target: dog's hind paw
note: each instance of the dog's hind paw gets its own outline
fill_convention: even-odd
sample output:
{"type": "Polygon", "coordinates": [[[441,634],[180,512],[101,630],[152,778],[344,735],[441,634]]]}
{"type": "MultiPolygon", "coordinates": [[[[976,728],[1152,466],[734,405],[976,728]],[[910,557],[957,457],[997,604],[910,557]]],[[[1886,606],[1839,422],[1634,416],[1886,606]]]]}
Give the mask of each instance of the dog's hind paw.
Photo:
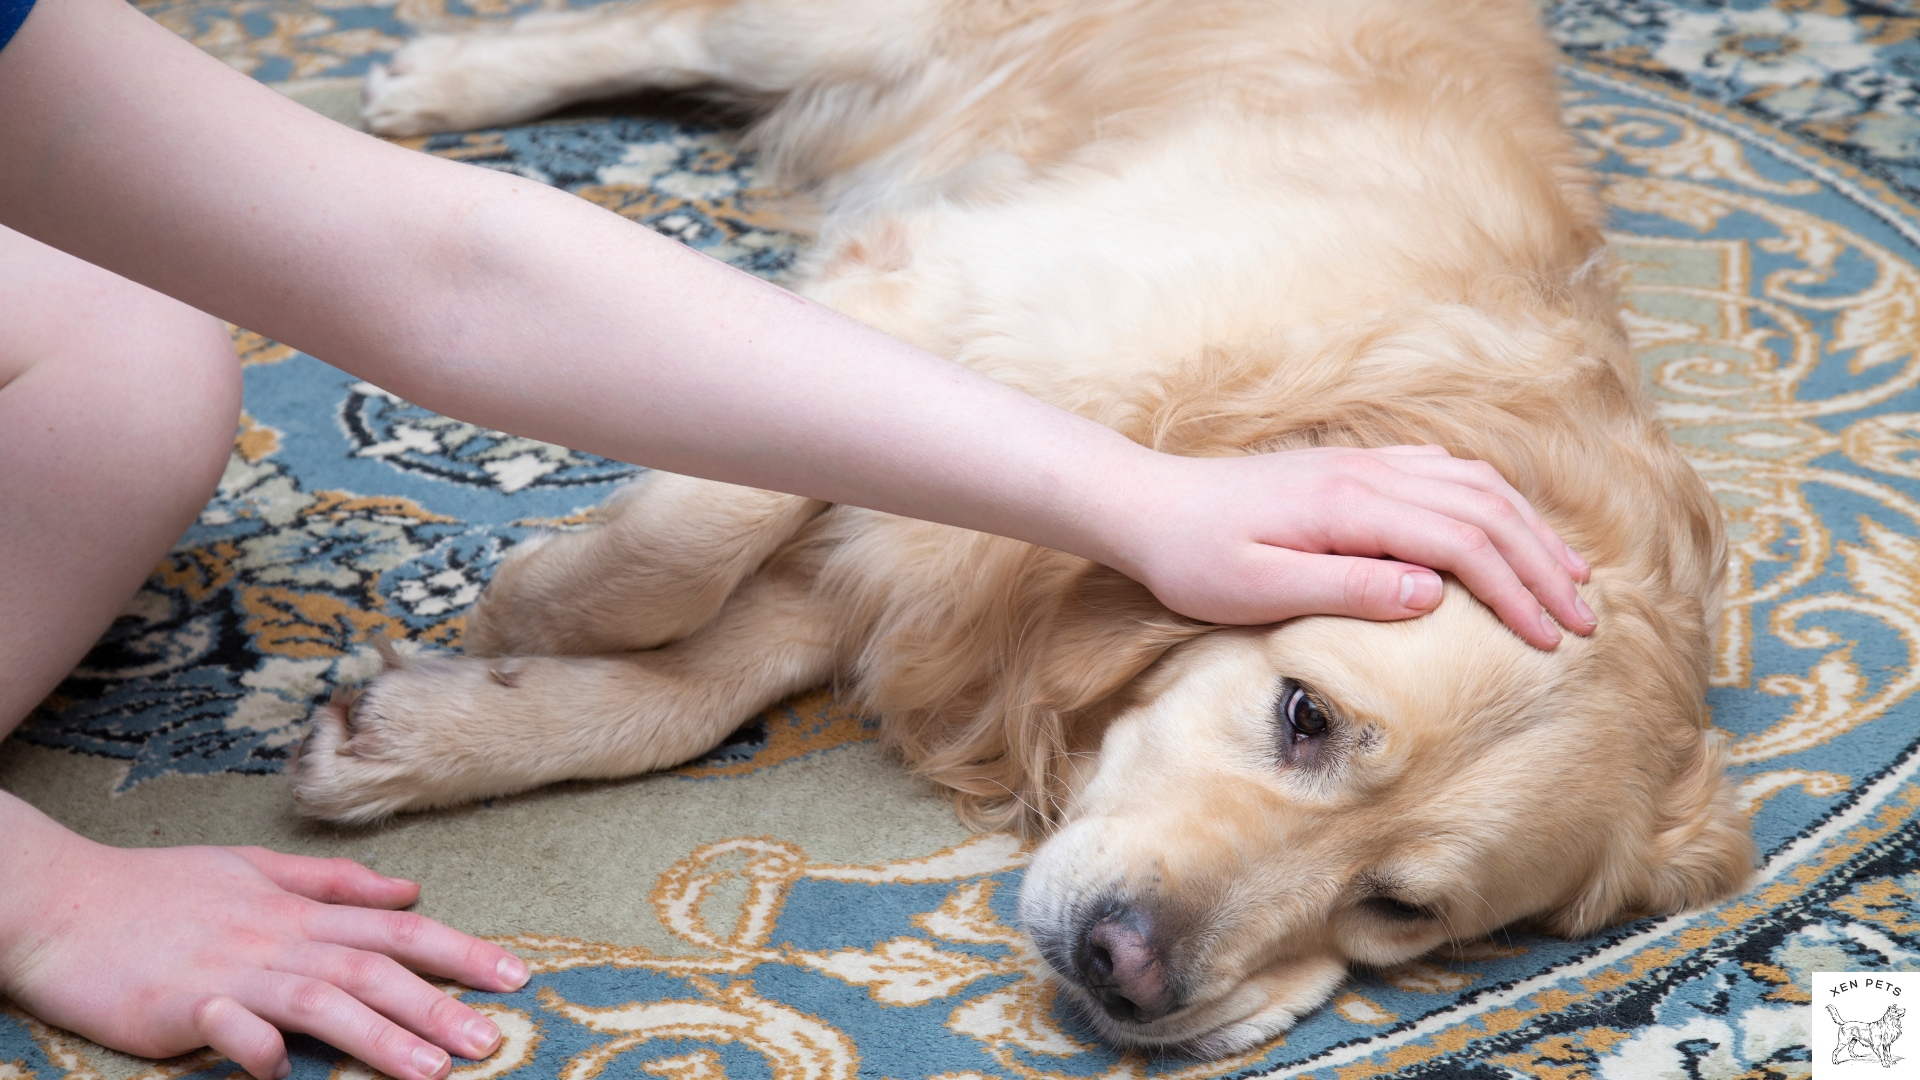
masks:
{"type": "Polygon", "coordinates": [[[495,54],[510,54],[513,45],[508,35],[496,33],[420,37],[398,50],[387,64],[370,68],[363,90],[361,114],[368,131],[391,137],[404,137],[473,129],[526,118],[550,106],[545,96],[503,70],[495,54]]]}
{"type": "Polygon", "coordinates": [[[363,90],[361,114],[368,131],[393,137],[417,136],[470,127],[460,101],[464,95],[459,74],[460,39],[448,36],[430,36],[415,40],[398,51],[387,64],[370,67],[363,90]]]}

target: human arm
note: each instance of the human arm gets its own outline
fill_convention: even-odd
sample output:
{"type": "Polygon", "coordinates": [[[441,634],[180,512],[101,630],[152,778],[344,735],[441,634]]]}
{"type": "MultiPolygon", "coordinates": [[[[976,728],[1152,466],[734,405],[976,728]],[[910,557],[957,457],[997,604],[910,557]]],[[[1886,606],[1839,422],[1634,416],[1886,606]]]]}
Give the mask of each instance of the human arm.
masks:
{"type": "Polygon", "coordinates": [[[1413,564],[1453,572],[1522,636],[1542,648],[1559,640],[1540,607],[1579,633],[1592,625],[1569,580],[1585,569],[1514,491],[1484,466],[1428,452],[1326,451],[1207,460],[1170,457],[726,267],[591,205],[536,183],[403,150],[323,120],[199,53],[116,0],[43,0],[0,59],[1,218],[9,226],[229,320],[295,346],[426,407],[476,423],[645,465],[991,531],[1084,555],[1138,577],[1172,608],[1197,618],[1260,624],[1314,611],[1397,619],[1438,602],[1438,580],[1413,564]]]}

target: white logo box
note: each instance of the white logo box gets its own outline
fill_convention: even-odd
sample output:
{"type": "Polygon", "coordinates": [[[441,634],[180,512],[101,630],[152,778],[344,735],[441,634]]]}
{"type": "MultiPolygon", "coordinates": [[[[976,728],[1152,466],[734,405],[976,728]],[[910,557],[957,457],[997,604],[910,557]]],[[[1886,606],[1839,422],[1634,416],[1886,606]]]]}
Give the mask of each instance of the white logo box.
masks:
{"type": "Polygon", "coordinates": [[[1913,1034],[1920,1020],[1911,1010],[1920,999],[1920,971],[1873,971],[1812,973],[1813,1004],[1810,1022],[1811,1080],[1841,1080],[1871,1077],[1920,1077],[1920,1034],[1913,1034]]]}

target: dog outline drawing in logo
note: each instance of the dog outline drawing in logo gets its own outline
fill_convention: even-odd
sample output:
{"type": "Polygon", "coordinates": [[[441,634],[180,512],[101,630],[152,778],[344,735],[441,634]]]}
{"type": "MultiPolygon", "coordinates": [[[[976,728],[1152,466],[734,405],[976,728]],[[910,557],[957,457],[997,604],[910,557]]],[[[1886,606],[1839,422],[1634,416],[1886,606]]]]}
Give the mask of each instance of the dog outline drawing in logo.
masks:
{"type": "Polygon", "coordinates": [[[1839,1029],[1836,1043],[1831,1060],[1835,1064],[1850,1060],[1872,1058],[1888,1069],[1902,1058],[1892,1055],[1892,1045],[1902,1034],[1901,1022],[1906,1010],[1898,1005],[1889,1005],[1880,1019],[1870,1022],[1845,1020],[1832,1003],[1826,1009],[1839,1029]]]}

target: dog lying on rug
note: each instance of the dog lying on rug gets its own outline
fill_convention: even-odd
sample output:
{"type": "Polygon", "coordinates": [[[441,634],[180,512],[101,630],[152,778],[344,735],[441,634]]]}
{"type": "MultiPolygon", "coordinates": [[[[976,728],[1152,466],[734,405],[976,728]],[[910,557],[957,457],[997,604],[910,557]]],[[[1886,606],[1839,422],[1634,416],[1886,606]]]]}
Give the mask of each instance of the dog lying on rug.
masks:
{"type": "Polygon", "coordinates": [[[568,778],[625,776],[688,761],[782,696],[836,679],[875,714],[911,769],[950,789],[970,822],[1046,836],[1025,876],[1020,915],[1068,994],[1113,1043],[1219,1056],[1263,1042],[1328,997],[1350,964],[1390,965],[1518,921],[1573,936],[1634,915],[1679,911],[1730,895],[1748,876],[1754,851],[1701,714],[1724,551],[1717,507],[1657,422],[1604,280],[1600,205],[1557,111],[1553,53],[1526,0],[661,0],[647,5],[524,18],[508,30],[419,40],[370,80],[365,114],[376,131],[404,134],[514,122],[578,98],[646,87],[703,88],[758,106],[761,160],[818,195],[826,212],[801,292],[1170,453],[1216,456],[1303,447],[1433,443],[1496,466],[1596,568],[1584,594],[1600,615],[1598,632],[1546,653],[1522,643],[1456,583],[1432,615],[1395,624],[1313,616],[1253,630],[1198,624],[1168,613],[1142,586],[1087,560],[989,535],[676,476],[653,473],[608,507],[604,527],[523,545],[502,566],[467,622],[466,654],[397,658],[367,687],[318,710],[291,779],[304,812],[344,823],[513,792],[568,778]]]}

